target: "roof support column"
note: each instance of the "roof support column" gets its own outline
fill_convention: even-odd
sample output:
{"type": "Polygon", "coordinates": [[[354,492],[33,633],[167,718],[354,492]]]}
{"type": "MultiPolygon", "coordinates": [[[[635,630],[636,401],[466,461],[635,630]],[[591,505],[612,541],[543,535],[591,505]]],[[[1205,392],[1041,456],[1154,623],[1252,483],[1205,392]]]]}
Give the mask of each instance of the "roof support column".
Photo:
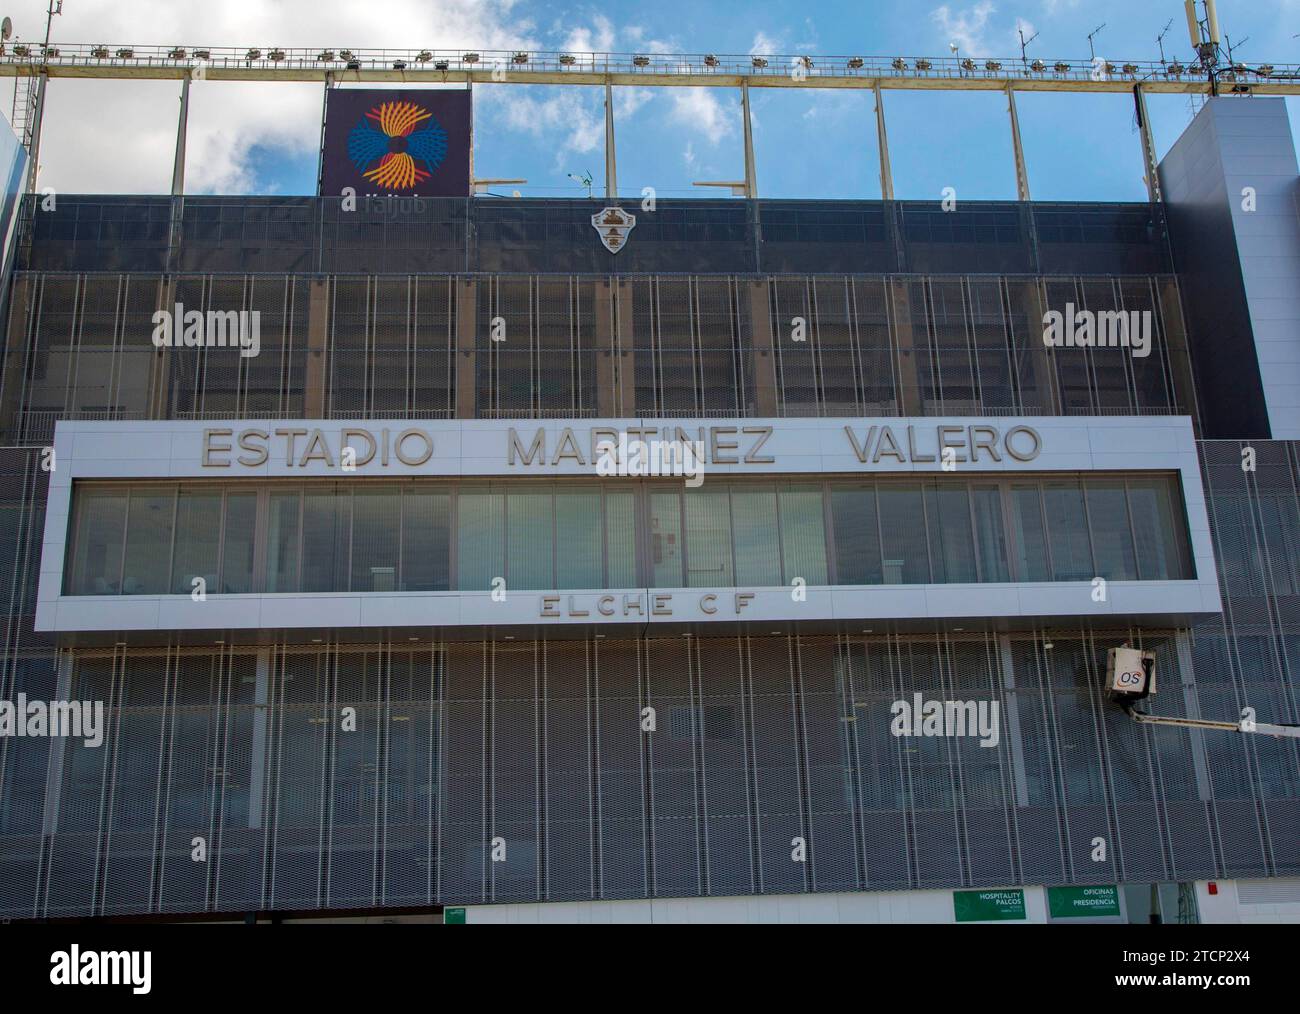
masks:
{"type": "Polygon", "coordinates": [[[612,98],[612,86],[607,79],[605,86],[605,164],[606,198],[611,202],[617,198],[616,152],[613,103],[612,98]]]}
{"type": "Polygon", "coordinates": [[[172,196],[182,196],[184,192],[184,182],[189,98],[191,79],[188,74],[183,78],[181,92],[171,192],[172,196]]]}
{"type": "Polygon", "coordinates": [[[28,151],[30,158],[30,163],[28,167],[27,192],[37,193],[42,125],[48,79],[48,71],[43,70],[38,77],[35,106],[32,114],[33,120],[30,126],[30,143],[28,151]]]}
{"type": "Polygon", "coordinates": [[[879,81],[876,81],[873,88],[875,100],[875,111],[880,167],[880,179],[883,201],[894,201],[894,191],[882,92],[879,81]]]}
{"type": "Polygon", "coordinates": [[[1013,144],[1017,189],[1017,199],[1022,202],[1031,201],[1027,171],[1022,144],[1017,111],[1012,83],[1008,82],[1006,90],[1013,144]]]}
{"type": "Polygon", "coordinates": [[[1158,162],[1153,133],[1150,123],[1145,96],[1141,83],[1134,85],[1134,98],[1144,160],[1144,176],[1147,186],[1150,203],[1162,203],[1162,195],[1158,175],[1158,162]]]}
{"type": "Polygon", "coordinates": [[[757,198],[756,169],[752,132],[752,123],[748,84],[747,80],[742,79],[741,88],[743,119],[745,181],[745,197],[752,200],[757,198]]]}

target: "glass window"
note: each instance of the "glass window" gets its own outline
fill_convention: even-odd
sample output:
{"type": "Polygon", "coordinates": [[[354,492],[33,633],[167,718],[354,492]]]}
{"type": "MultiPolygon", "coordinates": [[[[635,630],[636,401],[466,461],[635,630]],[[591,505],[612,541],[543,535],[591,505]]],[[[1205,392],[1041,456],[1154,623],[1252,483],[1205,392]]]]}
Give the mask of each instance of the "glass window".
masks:
{"type": "Polygon", "coordinates": [[[266,570],[266,590],[273,593],[298,591],[299,531],[299,517],[301,504],[301,492],[272,492],[269,499],[268,556],[266,570]]]}
{"type": "Polygon", "coordinates": [[[1042,514],[1042,500],[1040,488],[1036,485],[1013,486],[1012,493],[1013,536],[1017,571],[1017,580],[1025,582],[1046,582],[1052,580],[1047,555],[1047,543],[1042,514]]]}
{"type": "Polygon", "coordinates": [[[491,591],[494,578],[505,578],[503,529],[504,525],[504,493],[489,490],[485,487],[468,487],[458,492],[456,504],[458,577],[457,588],[465,590],[491,591]]]}
{"type": "Polygon", "coordinates": [[[445,591],[450,587],[450,495],[446,489],[418,485],[405,488],[402,498],[401,591],[445,591]]]}
{"type": "Polygon", "coordinates": [[[231,493],[226,495],[225,520],[221,589],[223,593],[247,593],[254,590],[253,582],[255,561],[257,493],[231,493]]]}
{"type": "Polygon", "coordinates": [[[989,583],[999,583],[1011,581],[1008,564],[1007,543],[1003,519],[1001,490],[995,486],[975,486],[972,491],[972,496],[975,524],[975,537],[980,567],[980,580],[989,583]]]}
{"type": "Polygon", "coordinates": [[[782,489],[779,495],[781,522],[781,546],[785,572],[785,583],[790,584],[797,578],[802,578],[808,586],[827,585],[827,552],[823,496],[821,486],[800,485],[782,489]]]}
{"type": "Polygon", "coordinates": [[[351,512],[350,490],[327,487],[319,489],[309,489],[304,493],[301,590],[308,593],[344,590],[347,586],[351,512]]]}
{"type": "Polygon", "coordinates": [[[933,568],[933,580],[937,583],[968,583],[977,581],[974,544],[972,536],[970,498],[966,487],[953,484],[930,485],[926,489],[927,522],[930,535],[930,552],[933,568]]]}
{"type": "Polygon", "coordinates": [[[684,583],[682,574],[681,503],[681,493],[652,492],[650,496],[651,560],[654,587],[661,588],[682,587],[684,583]]]}
{"type": "Polygon", "coordinates": [[[1096,567],[1096,575],[1109,580],[1135,580],[1137,572],[1124,483],[1120,481],[1089,480],[1086,484],[1087,507],[1096,567]]]}
{"type": "Polygon", "coordinates": [[[219,589],[219,556],[222,520],[222,494],[220,490],[194,491],[183,490],[179,493],[176,511],[175,542],[172,565],[171,592],[175,594],[191,594],[195,588],[194,579],[201,578],[206,592],[217,593],[219,589]]]}
{"type": "Polygon", "coordinates": [[[881,485],[878,489],[878,501],[882,546],[883,584],[922,584],[930,582],[930,574],[922,496],[920,485],[881,485]]]}
{"type": "Polygon", "coordinates": [[[553,496],[552,489],[548,486],[510,492],[507,497],[507,586],[512,589],[529,590],[543,590],[555,587],[554,573],[553,496]]]}
{"type": "Polygon", "coordinates": [[[1044,502],[1053,568],[1054,580],[1059,581],[1091,580],[1095,576],[1088,535],[1082,492],[1077,482],[1049,482],[1044,485],[1044,502]]]}
{"type": "MultiPolygon", "coordinates": [[[[607,549],[607,581],[605,588],[632,588],[639,584],[636,575],[636,543],[635,500],[633,492],[629,490],[607,491],[605,495],[605,510],[607,549]]],[[[678,582],[674,581],[672,586],[676,586],[678,582]]]]}
{"type": "Polygon", "coordinates": [[[687,587],[733,586],[733,574],[729,498],[727,489],[712,485],[695,489],[687,489],[684,495],[687,538],[687,587]]]}
{"type": "MultiPolygon", "coordinates": [[[[812,481],[752,482],[720,479],[697,491],[664,482],[602,486],[594,483],[443,485],[424,482],[372,484],[309,483],[300,489],[198,486],[90,487],[76,490],[66,584],[70,594],[187,594],[202,577],[209,593],[291,592],[491,590],[495,577],[520,590],[634,588],[646,580],[656,587],[777,587],[800,578],[814,587],[830,581],[829,553],[836,553],[835,580],[846,585],[1051,581],[1180,579],[1190,571],[1187,539],[1175,485],[1167,476],[1056,478],[1043,482],[883,481],[874,486],[842,482],[829,487],[835,547],[827,545],[825,487],[812,481]],[[645,509],[650,538],[643,549],[637,528],[645,509]],[[451,544],[455,537],[459,577],[451,579],[451,544]]],[[[1270,531],[1285,528],[1281,513],[1270,531]]]]}
{"type": "Polygon", "coordinates": [[[782,582],[780,556],[778,552],[777,496],[775,485],[741,485],[731,491],[731,505],[736,559],[735,564],[736,581],[743,586],[779,586],[782,582]]]}
{"type": "Polygon", "coordinates": [[[166,594],[170,587],[172,537],[176,494],[174,489],[136,488],[130,492],[121,594],[166,594]]]}
{"type": "Polygon", "coordinates": [[[1136,542],[1135,549],[1140,578],[1144,580],[1185,579],[1188,575],[1184,554],[1180,550],[1182,525],[1175,517],[1170,481],[1163,479],[1134,479],[1128,481],[1128,496],[1136,542]]]}
{"type": "Polygon", "coordinates": [[[351,577],[350,590],[365,592],[391,592],[397,590],[397,575],[400,534],[401,491],[399,487],[361,485],[354,490],[351,553],[351,577]]]}
{"type": "Polygon", "coordinates": [[[854,488],[836,487],[831,489],[831,506],[836,558],[836,582],[842,585],[865,585],[883,583],[879,534],[876,512],[876,495],[873,487],[854,488]]]}
{"type": "Polygon", "coordinates": [[[556,536],[559,550],[556,554],[557,576],[555,589],[598,589],[604,587],[601,491],[597,485],[557,489],[555,496],[556,536]]]}
{"type": "Polygon", "coordinates": [[[84,490],[79,493],[78,526],[76,534],[76,545],[69,591],[75,595],[115,595],[121,593],[123,547],[128,499],[127,491],[99,490],[84,490]]]}

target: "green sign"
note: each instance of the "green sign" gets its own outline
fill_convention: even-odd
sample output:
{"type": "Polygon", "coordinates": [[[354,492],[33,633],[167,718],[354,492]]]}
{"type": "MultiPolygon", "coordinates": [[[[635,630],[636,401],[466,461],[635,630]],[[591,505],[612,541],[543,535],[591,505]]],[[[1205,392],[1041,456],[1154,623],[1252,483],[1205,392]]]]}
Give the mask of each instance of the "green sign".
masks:
{"type": "Polygon", "coordinates": [[[953,896],[956,922],[1010,921],[1026,919],[1024,892],[1020,888],[1010,890],[956,891],[953,896]]]}
{"type": "Polygon", "coordinates": [[[462,907],[449,907],[444,909],[444,924],[450,924],[461,925],[466,924],[466,908],[462,907]]]}
{"type": "Polygon", "coordinates": [[[1050,916],[1055,919],[1110,917],[1118,917],[1122,914],[1117,886],[1100,886],[1082,887],[1068,886],[1064,887],[1051,887],[1047,889],[1050,916]]]}

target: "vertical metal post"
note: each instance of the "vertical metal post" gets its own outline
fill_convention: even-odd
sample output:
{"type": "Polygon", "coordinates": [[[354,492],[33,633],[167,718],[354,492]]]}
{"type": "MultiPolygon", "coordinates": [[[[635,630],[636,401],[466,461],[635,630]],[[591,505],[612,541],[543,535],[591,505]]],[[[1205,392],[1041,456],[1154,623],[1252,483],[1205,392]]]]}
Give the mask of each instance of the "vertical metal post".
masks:
{"type": "Polygon", "coordinates": [[[752,200],[758,198],[756,179],[756,170],[752,131],[752,125],[749,92],[747,80],[742,80],[741,85],[742,97],[745,173],[746,197],[752,200]]]}
{"type": "MultiPolygon", "coordinates": [[[[42,820],[42,834],[51,835],[58,833],[61,804],[61,793],[65,760],[72,749],[70,740],[55,738],[51,742],[48,754],[46,787],[42,820]]],[[[73,653],[65,650],[57,655],[57,700],[72,700],[73,653]]],[[[109,719],[108,702],[105,702],[105,722],[109,719]]],[[[107,738],[107,729],[102,732],[107,738]]]]}
{"type": "Polygon", "coordinates": [[[879,81],[874,84],[875,110],[880,166],[880,179],[882,191],[882,199],[886,201],[894,201],[894,191],[885,117],[883,103],[883,96],[879,81]]]}
{"type": "Polygon", "coordinates": [[[611,202],[617,198],[616,153],[615,146],[614,113],[612,98],[612,86],[607,79],[605,86],[605,162],[606,196],[611,202]]]}
{"type": "Polygon", "coordinates": [[[37,192],[39,167],[40,148],[43,116],[48,78],[48,72],[42,71],[38,78],[36,100],[33,121],[30,127],[31,133],[31,141],[29,149],[30,163],[28,169],[27,192],[32,193],[37,192]]]}
{"type": "Polygon", "coordinates": [[[1162,203],[1162,195],[1158,175],[1158,164],[1153,133],[1149,120],[1145,95],[1140,82],[1134,86],[1134,98],[1144,160],[1144,172],[1150,203],[1162,203]]]}
{"type": "MultiPolygon", "coordinates": [[[[1199,698],[1196,691],[1195,673],[1191,640],[1188,631],[1182,630],[1175,633],[1175,647],[1184,698],[1185,715],[1189,718],[1198,719],[1202,717],[1199,698]]],[[[1191,729],[1187,732],[1199,800],[1209,800],[1214,797],[1209,774],[1209,764],[1205,749],[1204,734],[1201,729],[1191,729]]]]}
{"type": "Polygon", "coordinates": [[[1027,202],[1031,200],[1017,111],[1012,85],[1009,81],[1006,87],[1013,144],[1018,200],[1022,202],[1027,202]]]}
{"type": "Polygon", "coordinates": [[[186,151],[188,108],[191,77],[187,73],[182,83],[171,192],[174,197],[182,196],[184,192],[184,182],[186,151]]]}
{"type": "Polygon", "coordinates": [[[1007,720],[1013,784],[1017,807],[1026,807],[1030,805],[1018,706],[1013,656],[1009,635],[998,635],[998,643],[1007,712],[1007,720]]]}
{"type": "Polygon", "coordinates": [[[269,690],[270,680],[271,650],[259,649],[256,655],[255,705],[250,756],[249,796],[248,803],[248,828],[259,830],[262,826],[263,792],[265,780],[266,746],[270,701],[269,690]]]}
{"type": "MultiPolygon", "coordinates": [[[[320,137],[318,152],[317,196],[324,196],[321,192],[321,186],[323,178],[323,160],[329,89],[331,83],[332,73],[328,71],[325,74],[322,102],[320,137]]],[[[472,172],[471,174],[471,191],[472,189],[472,172]]]]}

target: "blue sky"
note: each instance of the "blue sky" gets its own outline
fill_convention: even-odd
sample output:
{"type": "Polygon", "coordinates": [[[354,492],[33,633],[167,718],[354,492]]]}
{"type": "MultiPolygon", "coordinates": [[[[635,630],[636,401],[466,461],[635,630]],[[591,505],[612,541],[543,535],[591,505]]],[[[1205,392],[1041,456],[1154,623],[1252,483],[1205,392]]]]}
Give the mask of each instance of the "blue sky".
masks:
{"type": "MultiPolygon", "coordinates": [[[[1097,54],[1113,60],[1158,58],[1156,38],[1170,20],[1165,53],[1187,60],[1190,49],[1180,0],[1000,0],[702,3],[697,0],[571,4],[539,0],[387,0],[385,17],[356,25],[357,0],[232,0],[159,15],[156,5],[117,0],[75,0],[55,23],[55,39],[69,42],[473,47],[640,52],[794,53],[884,56],[946,55],[951,41],[971,56],[1018,57],[1017,24],[1040,34],[1029,53],[1047,60],[1088,57],[1087,34],[1099,25],[1097,54]]],[[[315,183],[319,87],[206,83],[195,88],[188,173],[191,189],[203,192],[310,193],[315,183]]],[[[62,189],[149,192],[167,189],[176,88],[169,84],[55,82],[52,86],[41,180],[62,189]]],[[[759,191],[765,197],[879,197],[872,98],[866,92],[761,89],[752,92],[759,191]]],[[[885,95],[896,191],[900,198],[934,199],[949,185],[964,199],[1005,199],[1015,194],[1005,99],[998,94],[891,91],[885,95]]],[[[619,189],[630,196],[651,185],[663,196],[718,196],[722,192],[691,187],[694,180],[740,179],[743,173],[739,93],[732,89],[617,89],[619,189]]],[[[477,85],[475,170],[479,177],[527,177],[526,195],[559,196],[584,193],[567,175],[590,171],[599,189],[603,181],[601,89],[477,85]]],[[[1034,199],[1144,200],[1139,142],[1130,97],[1034,94],[1017,99],[1034,199]]],[[[1245,62],[1300,63],[1300,0],[1220,0],[1221,21],[1245,62]]],[[[1193,115],[1188,97],[1156,96],[1149,101],[1159,149],[1167,150],[1193,115]]],[[[19,37],[40,35],[44,0],[21,0],[19,37]]]]}

